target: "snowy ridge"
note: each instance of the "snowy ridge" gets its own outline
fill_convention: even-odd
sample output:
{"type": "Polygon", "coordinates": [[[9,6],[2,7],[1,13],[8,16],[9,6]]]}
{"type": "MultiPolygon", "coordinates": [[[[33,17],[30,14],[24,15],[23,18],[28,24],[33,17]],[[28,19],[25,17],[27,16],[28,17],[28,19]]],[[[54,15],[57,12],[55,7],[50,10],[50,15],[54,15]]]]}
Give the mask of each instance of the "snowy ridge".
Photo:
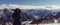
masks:
{"type": "MultiPolygon", "coordinates": [[[[40,25],[60,25],[60,23],[51,23],[49,24],[37,24],[40,25]]],[[[28,25],[38,25],[36,24],[25,24],[28,25]]]]}

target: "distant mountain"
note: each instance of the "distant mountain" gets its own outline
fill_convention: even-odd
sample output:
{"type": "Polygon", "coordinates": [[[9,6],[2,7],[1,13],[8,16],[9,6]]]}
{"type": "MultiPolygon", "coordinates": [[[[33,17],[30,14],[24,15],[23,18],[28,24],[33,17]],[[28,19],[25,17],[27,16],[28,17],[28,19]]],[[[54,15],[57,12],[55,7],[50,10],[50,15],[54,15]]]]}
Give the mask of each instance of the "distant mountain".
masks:
{"type": "MultiPolygon", "coordinates": [[[[21,19],[24,20],[30,20],[34,18],[32,15],[28,14],[27,13],[22,11],[21,15],[21,19]]],[[[8,21],[12,21],[12,14],[14,14],[10,11],[8,10],[10,9],[4,9],[3,12],[5,14],[8,21]]]]}
{"type": "MultiPolygon", "coordinates": [[[[28,20],[36,20],[44,17],[51,18],[55,18],[53,17],[54,13],[53,15],[54,12],[50,10],[42,9],[35,9],[37,10],[33,9],[29,9],[25,10],[21,9],[21,18],[23,21],[28,20]]],[[[4,13],[7,17],[7,19],[11,20],[9,19],[13,20],[11,18],[13,17],[11,17],[13,13],[8,10],[9,9],[5,9],[3,11],[4,13]]]]}
{"type": "Polygon", "coordinates": [[[26,10],[27,12],[25,13],[33,15],[38,16],[38,18],[44,17],[49,14],[52,14],[52,11],[50,10],[43,9],[37,10],[29,9],[31,10],[26,10]]]}
{"type": "Polygon", "coordinates": [[[11,10],[7,9],[4,9],[3,12],[5,15],[7,19],[7,21],[13,21],[12,16],[13,12],[12,14],[11,10]]]}

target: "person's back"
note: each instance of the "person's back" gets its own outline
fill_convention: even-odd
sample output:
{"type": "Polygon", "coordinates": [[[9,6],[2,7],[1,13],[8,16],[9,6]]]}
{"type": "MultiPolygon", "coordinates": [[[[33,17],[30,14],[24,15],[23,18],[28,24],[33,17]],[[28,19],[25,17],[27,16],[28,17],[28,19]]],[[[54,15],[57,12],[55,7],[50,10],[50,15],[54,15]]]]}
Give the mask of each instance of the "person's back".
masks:
{"type": "Polygon", "coordinates": [[[21,25],[21,20],[20,22],[21,17],[20,16],[21,10],[17,8],[17,10],[16,8],[12,16],[14,20],[14,21],[13,25],[21,25]]]}

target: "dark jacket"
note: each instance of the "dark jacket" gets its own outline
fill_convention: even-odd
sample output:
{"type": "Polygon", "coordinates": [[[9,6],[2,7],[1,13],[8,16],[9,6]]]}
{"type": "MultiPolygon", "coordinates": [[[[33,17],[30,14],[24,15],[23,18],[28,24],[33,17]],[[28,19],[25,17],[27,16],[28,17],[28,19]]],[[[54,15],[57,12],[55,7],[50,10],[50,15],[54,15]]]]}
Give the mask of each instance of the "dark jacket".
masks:
{"type": "Polygon", "coordinates": [[[13,25],[21,25],[21,20],[20,22],[21,16],[20,17],[21,10],[17,8],[17,10],[16,8],[12,16],[14,20],[14,21],[13,25]]]}

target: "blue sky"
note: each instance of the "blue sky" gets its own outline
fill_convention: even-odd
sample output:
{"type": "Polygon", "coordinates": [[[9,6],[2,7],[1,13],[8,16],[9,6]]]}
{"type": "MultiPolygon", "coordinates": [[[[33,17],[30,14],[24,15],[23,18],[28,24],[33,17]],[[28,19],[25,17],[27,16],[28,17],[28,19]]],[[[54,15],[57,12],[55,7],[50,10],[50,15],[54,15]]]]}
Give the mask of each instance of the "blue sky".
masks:
{"type": "Polygon", "coordinates": [[[38,5],[36,6],[43,5],[60,5],[60,0],[0,0],[0,5],[3,4],[15,4],[26,5],[38,5]]]}

